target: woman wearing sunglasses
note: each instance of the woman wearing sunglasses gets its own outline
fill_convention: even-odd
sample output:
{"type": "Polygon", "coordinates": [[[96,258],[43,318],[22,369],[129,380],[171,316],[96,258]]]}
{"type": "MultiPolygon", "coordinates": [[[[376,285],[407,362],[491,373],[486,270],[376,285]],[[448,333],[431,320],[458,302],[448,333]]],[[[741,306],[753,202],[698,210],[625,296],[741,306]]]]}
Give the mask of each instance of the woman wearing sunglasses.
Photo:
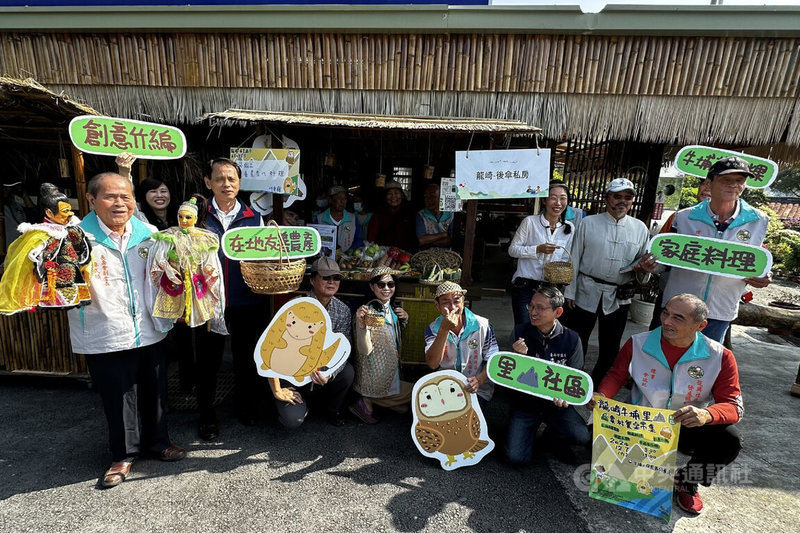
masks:
{"type": "Polygon", "coordinates": [[[402,413],[408,411],[413,385],[400,379],[399,362],[401,347],[401,333],[408,323],[408,314],[394,298],[396,283],[396,279],[389,268],[384,266],[372,269],[367,302],[356,310],[354,317],[355,349],[356,353],[356,377],[353,388],[363,396],[348,408],[356,417],[368,424],[376,424],[379,420],[374,413],[375,404],[402,413]]]}

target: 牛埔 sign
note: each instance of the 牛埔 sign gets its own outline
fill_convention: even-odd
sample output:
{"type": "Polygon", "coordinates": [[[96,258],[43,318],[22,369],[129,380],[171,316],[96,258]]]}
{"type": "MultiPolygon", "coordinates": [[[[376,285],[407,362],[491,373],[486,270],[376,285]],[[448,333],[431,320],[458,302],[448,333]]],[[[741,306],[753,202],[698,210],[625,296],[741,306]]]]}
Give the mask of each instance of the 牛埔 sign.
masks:
{"type": "Polygon", "coordinates": [[[183,157],[186,151],[186,140],[182,131],[174,127],[160,124],[124,119],[91,115],[77,116],[69,123],[69,135],[74,146],[83,152],[100,155],[117,155],[125,151],[143,159],[177,159],[183,157]]]}
{"type": "Polygon", "coordinates": [[[769,186],[777,176],[778,170],[777,164],[771,160],[733,151],[698,145],[690,145],[681,149],[676,156],[674,163],[675,168],[683,173],[702,178],[706,178],[709,170],[716,161],[728,157],[735,156],[747,161],[753,174],[746,182],[747,187],[756,188],[763,188],[769,186]]]}
{"type": "Polygon", "coordinates": [[[258,260],[279,259],[281,255],[285,258],[296,259],[317,255],[320,251],[321,245],[320,235],[315,228],[296,226],[282,226],[278,228],[271,226],[249,227],[234,228],[225,232],[222,238],[222,247],[224,255],[230,259],[237,260],[258,260]]]}

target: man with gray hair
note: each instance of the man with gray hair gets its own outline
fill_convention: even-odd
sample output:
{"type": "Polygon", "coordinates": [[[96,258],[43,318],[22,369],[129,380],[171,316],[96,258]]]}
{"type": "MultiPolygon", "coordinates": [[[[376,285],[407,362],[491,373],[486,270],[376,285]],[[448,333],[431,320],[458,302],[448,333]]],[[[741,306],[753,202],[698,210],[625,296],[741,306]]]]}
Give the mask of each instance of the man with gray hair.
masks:
{"type": "Polygon", "coordinates": [[[112,464],[100,481],[100,487],[109,488],[124,482],[136,457],[148,455],[164,461],[177,461],[186,456],[185,450],[170,443],[167,430],[165,358],[160,345],[167,333],[158,331],[152,318],[150,302],[152,293],[147,267],[147,258],[152,244],[151,235],[156,229],[133,216],[135,204],[131,183],[119,174],[109,172],[96,175],[88,184],[87,199],[92,210],[80,224],[91,244],[93,273],[90,286],[91,304],[68,312],[73,352],[84,354],[93,383],[102,400],[108,425],[112,464]]]}
{"type": "Polygon", "coordinates": [[[674,419],[682,425],[678,446],[681,451],[691,455],[688,465],[677,472],[675,489],[678,506],[692,514],[697,514],[704,508],[698,492],[698,484],[709,486],[720,470],[735,460],[742,446],[739,433],[735,426],[744,413],[736,362],[733,353],[717,342],[699,333],[707,326],[708,306],[695,295],[683,293],[671,298],[662,312],[661,319],[662,326],[652,331],[633,335],[622,348],[610,371],[595,390],[594,398],[588,405],[593,408],[599,398],[613,398],[631,376],[633,380],[631,403],[663,409],[675,409],[674,419]]]}

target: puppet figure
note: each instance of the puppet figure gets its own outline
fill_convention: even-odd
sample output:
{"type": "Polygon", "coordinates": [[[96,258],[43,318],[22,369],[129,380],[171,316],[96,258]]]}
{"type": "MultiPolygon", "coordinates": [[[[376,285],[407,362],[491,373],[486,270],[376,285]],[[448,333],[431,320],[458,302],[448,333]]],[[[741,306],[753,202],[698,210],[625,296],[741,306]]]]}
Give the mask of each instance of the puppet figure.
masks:
{"type": "MultiPolygon", "coordinates": [[[[199,213],[204,213],[205,198],[195,194],[190,200],[181,204],[178,210],[178,227],[172,227],[152,235],[155,243],[149,255],[149,269],[155,290],[153,317],[171,322],[183,321],[193,328],[209,322],[211,331],[227,335],[224,323],[224,293],[222,289],[221,267],[217,253],[219,242],[217,235],[210,231],[196,227],[199,213]]],[[[164,330],[172,326],[167,325],[164,330]]]]}
{"type": "Polygon", "coordinates": [[[91,302],[88,283],[91,275],[91,246],[84,232],[79,226],[70,224],[74,215],[67,197],[51,184],[45,182],[40,189],[39,204],[45,215],[43,222],[36,224],[23,223],[17,228],[22,234],[9,246],[3,276],[0,280],[0,314],[11,314],[36,308],[69,308],[85,305],[91,302]]]}

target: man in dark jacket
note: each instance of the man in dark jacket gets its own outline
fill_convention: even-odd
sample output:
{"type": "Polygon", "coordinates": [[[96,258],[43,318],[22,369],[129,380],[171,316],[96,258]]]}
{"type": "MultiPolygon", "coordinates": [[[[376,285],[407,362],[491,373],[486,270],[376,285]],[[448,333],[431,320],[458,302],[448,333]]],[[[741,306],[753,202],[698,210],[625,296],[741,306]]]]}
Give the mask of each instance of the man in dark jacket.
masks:
{"type": "MultiPolygon", "coordinates": [[[[559,459],[568,462],[574,462],[574,455],[569,448],[570,444],[587,446],[591,438],[584,420],[575,409],[560,399],[548,400],[515,391],[505,455],[512,464],[525,464],[531,462],[533,446],[539,426],[544,422],[555,438],[553,444],[559,459]]],[[[535,291],[528,307],[530,322],[516,326],[512,334],[513,352],[580,369],[584,366],[584,357],[581,342],[578,334],[562,325],[557,319],[563,312],[564,297],[557,288],[545,284],[535,291]]]]}

